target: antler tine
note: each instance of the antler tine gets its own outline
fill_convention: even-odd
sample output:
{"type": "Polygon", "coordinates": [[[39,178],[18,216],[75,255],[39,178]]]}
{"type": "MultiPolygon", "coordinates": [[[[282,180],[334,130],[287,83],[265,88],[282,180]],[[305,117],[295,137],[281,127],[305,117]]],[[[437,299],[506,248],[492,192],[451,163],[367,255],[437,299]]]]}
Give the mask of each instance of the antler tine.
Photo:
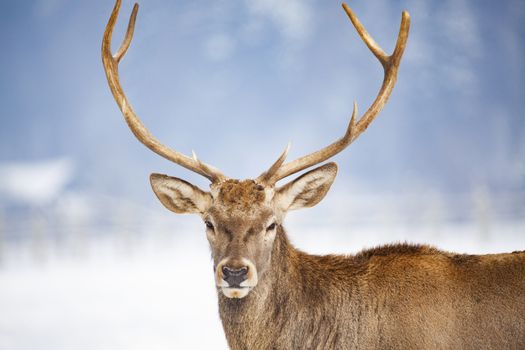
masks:
{"type": "Polygon", "coordinates": [[[384,66],[388,59],[388,56],[369,34],[361,23],[350,8],[343,2],[342,6],[345,11],[356,29],[359,35],[364,42],[370,50],[382,64],[384,66]]]}
{"type": "Polygon", "coordinates": [[[291,146],[291,142],[289,142],[287,146],[284,151],[283,151],[279,157],[269,169],[258,177],[256,180],[257,183],[268,183],[284,162],[285,161],[288,154],[291,146]]]}
{"type": "MultiPolygon", "coordinates": [[[[114,54],[114,58],[118,64],[122,58],[126,53],[131,43],[133,37],[136,20],[137,15],[139,7],[138,3],[135,3],[133,7],[125,37],[119,49],[115,55],[114,54]]],[[[118,0],[120,8],[120,0],[118,0]]],[[[118,10],[116,16],[118,18],[118,10]]],[[[115,20],[116,22],[116,17],[115,20]]]]}
{"type": "Polygon", "coordinates": [[[104,33],[102,45],[102,59],[106,75],[110,89],[129,127],[138,140],[151,150],[161,156],[207,178],[213,182],[218,182],[222,181],[226,178],[219,170],[196,159],[191,158],[181,153],[167,147],[161,143],[149,132],[133,110],[125,94],[120,82],[118,71],[118,64],[124,56],[128,49],[132,40],[138,9],[138,4],[136,3],[133,8],[124,40],[115,55],[112,55],[111,48],[112,35],[119,12],[121,4],[121,0],[117,0],[114,7],[104,33]]]}
{"type": "Polygon", "coordinates": [[[325,161],[343,150],[363,133],[385,105],[395,85],[397,78],[397,73],[402,56],[405,49],[408,37],[410,24],[410,18],[408,12],[403,11],[400,28],[395,48],[392,55],[388,56],[368,33],[357,18],[351,9],[344,2],[342,6],[356,29],[359,35],[370,50],[380,62],[384,69],[384,79],[381,87],[375,99],[371,105],[361,118],[356,123],[357,105],[354,101],[354,108],[350,122],[346,131],[345,135],[333,143],[317,151],[285,164],[275,170],[273,174],[268,171],[262,175],[266,179],[267,183],[274,184],[281,179],[319,163],[325,161]]]}

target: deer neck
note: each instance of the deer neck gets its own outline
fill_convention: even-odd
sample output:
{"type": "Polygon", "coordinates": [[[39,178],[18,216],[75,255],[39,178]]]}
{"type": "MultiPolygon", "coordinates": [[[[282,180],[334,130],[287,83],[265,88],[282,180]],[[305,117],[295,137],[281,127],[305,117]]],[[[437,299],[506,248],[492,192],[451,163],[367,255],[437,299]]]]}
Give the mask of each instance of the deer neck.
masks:
{"type": "Polygon", "coordinates": [[[289,241],[283,227],[279,226],[272,253],[270,268],[262,274],[258,284],[244,299],[229,299],[218,290],[219,308],[220,315],[226,335],[231,347],[235,348],[232,344],[241,340],[245,341],[254,337],[254,326],[260,329],[264,325],[275,325],[275,320],[291,300],[296,279],[296,263],[299,253],[289,241]]]}

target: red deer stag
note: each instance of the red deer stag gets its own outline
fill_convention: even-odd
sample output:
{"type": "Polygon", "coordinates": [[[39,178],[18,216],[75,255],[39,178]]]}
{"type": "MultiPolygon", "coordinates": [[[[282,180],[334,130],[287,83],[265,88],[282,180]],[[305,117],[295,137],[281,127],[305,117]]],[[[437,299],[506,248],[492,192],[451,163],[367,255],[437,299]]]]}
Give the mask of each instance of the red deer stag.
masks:
{"type": "Polygon", "coordinates": [[[356,104],[344,137],[313,153],[285,163],[288,148],[269,169],[254,180],[239,180],[228,178],[217,169],[200,161],[195,155],[189,157],[160,143],[145,127],[134,112],[119,82],[118,67],[132,40],[138,5],[133,8],[126,35],[116,54],[111,54],[111,40],[121,1],[117,0],[104,34],[102,46],[102,58],[110,89],[127,123],[138,140],[159,155],[211,180],[210,191],[205,191],[181,179],[154,173],[150,178],[153,190],[163,205],[173,212],[199,214],[204,222],[213,257],[214,275],[218,293],[220,315],[229,345],[234,349],[525,349],[525,252],[489,255],[462,255],[445,252],[423,245],[389,245],[364,251],[353,256],[315,256],[300,251],[292,246],[282,225],[287,211],[316,205],[327,193],[337,173],[336,163],[328,163],[309,171],[281,187],[275,187],[279,180],[320,163],[342,151],[364,132],[386,103],[394,87],[401,58],[407,42],[410,20],[407,12],[403,12],[399,34],[393,54],[388,56],[369,35],[350,8],[343,4],[343,8],[362,39],[384,68],[384,80],[376,99],[358,121],[356,104]]]}

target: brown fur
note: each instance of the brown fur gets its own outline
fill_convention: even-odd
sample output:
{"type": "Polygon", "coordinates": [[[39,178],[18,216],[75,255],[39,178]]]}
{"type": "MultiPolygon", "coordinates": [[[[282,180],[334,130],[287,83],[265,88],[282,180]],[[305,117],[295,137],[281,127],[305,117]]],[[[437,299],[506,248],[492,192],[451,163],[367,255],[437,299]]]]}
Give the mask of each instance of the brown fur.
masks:
{"type": "Polygon", "coordinates": [[[264,187],[251,180],[238,180],[230,179],[221,184],[219,194],[217,200],[222,202],[225,205],[233,206],[240,209],[261,203],[265,200],[265,196],[264,187]]]}
{"type": "Polygon", "coordinates": [[[525,349],[525,253],[482,255],[460,255],[447,253],[424,245],[397,244],[370,249],[353,256],[313,256],[295,249],[288,240],[283,228],[279,228],[272,252],[271,269],[265,272],[258,286],[244,299],[229,299],[219,293],[220,314],[229,345],[233,349],[525,349]]]}

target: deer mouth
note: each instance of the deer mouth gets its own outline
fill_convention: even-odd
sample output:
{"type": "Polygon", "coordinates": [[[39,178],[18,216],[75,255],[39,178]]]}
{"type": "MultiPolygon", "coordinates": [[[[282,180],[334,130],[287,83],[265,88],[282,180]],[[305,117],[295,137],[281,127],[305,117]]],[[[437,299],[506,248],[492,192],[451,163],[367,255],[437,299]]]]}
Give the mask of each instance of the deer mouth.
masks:
{"type": "Polygon", "coordinates": [[[254,287],[248,286],[232,286],[228,287],[221,287],[222,293],[228,298],[234,299],[238,299],[246,297],[253,288],[254,287]]]}
{"type": "Polygon", "coordinates": [[[250,286],[246,286],[234,285],[230,285],[226,287],[222,287],[222,288],[233,289],[240,289],[251,288],[250,286]]]}

